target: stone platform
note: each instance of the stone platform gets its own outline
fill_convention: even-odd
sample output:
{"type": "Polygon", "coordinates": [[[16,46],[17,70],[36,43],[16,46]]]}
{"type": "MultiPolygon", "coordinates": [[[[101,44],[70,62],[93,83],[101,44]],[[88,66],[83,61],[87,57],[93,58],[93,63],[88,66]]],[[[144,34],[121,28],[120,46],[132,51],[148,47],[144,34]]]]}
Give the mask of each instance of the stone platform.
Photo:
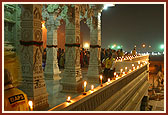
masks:
{"type": "MultiPolygon", "coordinates": [[[[54,89],[47,88],[47,90],[49,93],[48,99],[49,107],[44,110],[45,111],[46,111],[56,106],[57,105],[61,104],[61,103],[65,102],[68,96],[71,96],[71,98],[74,98],[82,94],[82,92],[80,93],[70,93],[58,92],[58,90],[55,92],[51,91],[54,89]]],[[[82,68],[82,71],[83,81],[87,80],[86,75],[87,77],[87,74],[88,68],[82,68]]],[[[88,83],[87,86],[86,91],[89,91],[91,88],[91,84],[88,83]]],[[[101,84],[93,84],[95,88],[96,87],[101,84]]],[[[52,84],[47,84],[48,82],[47,83],[46,81],[46,85],[50,86],[52,84]]],[[[63,69],[59,70],[61,71],[62,74],[64,70],[63,69]]],[[[58,85],[56,86],[61,88],[61,84],[59,87],[58,85]]]]}

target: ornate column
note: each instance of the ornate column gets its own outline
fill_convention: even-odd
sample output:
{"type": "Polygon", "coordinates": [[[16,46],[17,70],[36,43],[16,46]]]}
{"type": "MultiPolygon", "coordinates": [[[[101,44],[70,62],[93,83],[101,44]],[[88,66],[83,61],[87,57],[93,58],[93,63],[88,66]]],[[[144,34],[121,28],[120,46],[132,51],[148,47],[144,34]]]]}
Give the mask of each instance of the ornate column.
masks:
{"type": "Polygon", "coordinates": [[[42,66],[42,43],[43,45],[42,36],[42,29],[41,31],[42,23],[41,25],[42,17],[41,15],[42,11],[42,5],[37,5],[33,4],[33,5],[28,4],[24,4],[22,5],[21,6],[21,38],[20,42],[21,46],[20,51],[21,62],[22,76],[23,77],[22,84],[20,87],[28,96],[29,100],[32,100],[34,105],[34,110],[41,110],[49,106],[48,103],[48,94],[46,90],[46,86],[44,80],[42,66]]]}
{"type": "Polygon", "coordinates": [[[80,65],[80,24],[79,9],[79,5],[67,5],[64,7],[68,7],[67,11],[66,28],[65,32],[66,32],[65,50],[65,67],[64,72],[62,78],[60,82],[62,86],[62,91],[65,92],[81,92],[82,88],[82,77],[80,65]]]}
{"type": "Polygon", "coordinates": [[[88,79],[88,82],[99,83],[99,73],[101,73],[101,65],[100,60],[101,44],[101,18],[100,20],[101,14],[101,7],[102,9],[101,5],[91,5],[92,15],[90,18],[90,57],[88,71],[87,75],[88,79]]]}
{"type": "Polygon", "coordinates": [[[61,79],[59,75],[61,72],[59,70],[57,58],[57,29],[60,25],[60,20],[61,18],[57,16],[54,10],[47,10],[51,7],[56,6],[52,4],[53,5],[47,5],[47,9],[46,6],[43,6],[43,19],[45,20],[47,31],[47,45],[46,49],[47,53],[46,63],[45,70],[44,75],[45,73],[45,79],[47,86],[47,91],[48,91],[50,95],[55,95],[59,90],[59,80],[61,79]]]}
{"type": "Polygon", "coordinates": [[[60,24],[55,23],[54,16],[54,14],[53,13],[49,13],[49,18],[50,19],[46,20],[47,36],[47,45],[46,49],[47,53],[46,63],[45,72],[44,71],[45,75],[45,79],[52,80],[58,80],[60,79],[59,75],[60,73],[58,65],[57,56],[57,28],[58,28],[60,24]]]}

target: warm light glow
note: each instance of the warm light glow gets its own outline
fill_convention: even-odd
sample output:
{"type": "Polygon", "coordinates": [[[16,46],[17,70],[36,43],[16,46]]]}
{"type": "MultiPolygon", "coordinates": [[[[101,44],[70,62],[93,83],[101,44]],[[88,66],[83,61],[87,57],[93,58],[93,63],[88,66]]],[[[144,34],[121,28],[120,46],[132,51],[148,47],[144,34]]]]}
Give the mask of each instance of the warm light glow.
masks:
{"type": "Polygon", "coordinates": [[[118,75],[116,75],[116,80],[119,79],[118,75]]]}
{"type": "Polygon", "coordinates": [[[69,96],[68,95],[67,102],[70,102],[71,97],[69,96]]]}
{"type": "Polygon", "coordinates": [[[125,74],[125,72],[122,73],[125,74]]]}
{"type": "Polygon", "coordinates": [[[132,64],[132,68],[134,65],[135,64],[132,64]]]}
{"type": "Polygon", "coordinates": [[[133,67],[133,70],[135,70],[135,67],[133,67]]]}
{"type": "Polygon", "coordinates": [[[110,78],[108,78],[108,82],[110,82],[110,78]]]}
{"type": "Polygon", "coordinates": [[[139,66],[137,66],[137,69],[139,69],[139,66]]]}
{"type": "Polygon", "coordinates": [[[142,67],[142,64],[139,66],[142,67]]]}
{"type": "Polygon", "coordinates": [[[94,85],[91,85],[91,91],[95,90],[94,89],[94,85]]]}
{"type": "Polygon", "coordinates": [[[88,82],[84,81],[84,94],[87,94],[85,93],[86,91],[86,87],[87,83],[88,82]]]}
{"type": "Polygon", "coordinates": [[[42,29],[45,29],[45,22],[43,20],[42,25],[42,29]]]}
{"type": "Polygon", "coordinates": [[[116,72],[114,72],[114,76],[116,76],[116,72]]]}
{"type": "Polygon", "coordinates": [[[140,61],[138,61],[138,64],[140,64],[140,61]]]}
{"type": "Polygon", "coordinates": [[[102,84],[102,80],[103,76],[101,74],[100,76],[101,84],[101,88],[103,85],[102,84]]]}
{"type": "Polygon", "coordinates": [[[32,112],[33,108],[33,102],[32,101],[28,101],[28,104],[32,112]]]}
{"type": "Polygon", "coordinates": [[[89,43],[85,43],[84,46],[85,49],[88,49],[89,47],[89,43]]]}
{"type": "Polygon", "coordinates": [[[125,71],[127,71],[127,67],[125,67],[125,71]]]}
{"type": "Polygon", "coordinates": [[[129,72],[131,72],[131,69],[129,69],[129,72]]]}
{"type": "Polygon", "coordinates": [[[101,76],[103,75],[100,75],[100,79],[101,81],[103,77],[101,76]]]}
{"type": "Polygon", "coordinates": [[[87,83],[88,82],[84,81],[84,87],[86,87],[87,83]]]}
{"type": "Polygon", "coordinates": [[[122,73],[123,69],[120,69],[120,73],[122,73]]]}
{"type": "Polygon", "coordinates": [[[118,79],[118,75],[116,75],[116,81],[118,79]]]}
{"type": "Polygon", "coordinates": [[[144,44],[142,45],[143,49],[146,45],[144,44]]]}

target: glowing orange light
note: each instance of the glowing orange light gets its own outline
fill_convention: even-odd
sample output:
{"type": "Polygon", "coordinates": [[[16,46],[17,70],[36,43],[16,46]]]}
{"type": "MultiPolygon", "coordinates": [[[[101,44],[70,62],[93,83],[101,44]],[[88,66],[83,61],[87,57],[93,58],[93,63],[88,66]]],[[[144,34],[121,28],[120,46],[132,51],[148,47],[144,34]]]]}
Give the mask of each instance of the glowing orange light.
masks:
{"type": "Polygon", "coordinates": [[[120,69],[120,73],[122,73],[123,69],[120,69]]]}
{"type": "Polygon", "coordinates": [[[86,87],[87,83],[88,82],[84,81],[84,90],[83,95],[86,95],[86,87]]]}
{"type": "Polygon", "coordinates": [[[127,72],[127,67],[125,67],[125,71],[127,72]]]}
{"type": "Polygon", "coordinates": [[[43,21],[42,24],[42,29],[45,29],[45,21],[43,21]]]}
{"type": "Polygon", "coordinates": [[[89,43],[85,43],[84,46],[85,49],[88,49],[89,47],[89,43]]]}
{"type": "Polygon", "coordinates": [[[71,98],[72,97],[68,96],[67,101],[68,102],[70,102],[71,98]]]}
{"type": "Polygon", "coordinates": [[[116,76],[116,72],[114,72],[114,76],[116,76]]]}
{"type": "Polygon", "coordinates": [[[32,112],[33,110],[33,102],[32,101],[28,101],[28,104],[31,110],[32,112]]]}
{"type": "Polygon", "coordinates": [[[108,82],[110,82],[110,78],[108,78],[108,82]]]}
{"type": "Polygon", "coordinates": [[[103,76],[101,74],[100,76],[101,84],[101,88],[103,85],[102,84],[102,80],[103,76]]]}
{"type": "Polygon", "coordinates": [[[91,85],[91,91],[95,90],[94,89],[94,85],[91,85]]]}
{"type": "Polygon", "coordinates": [[[133,70],[135,70],[135,67],[133,67],[133,70]]]}

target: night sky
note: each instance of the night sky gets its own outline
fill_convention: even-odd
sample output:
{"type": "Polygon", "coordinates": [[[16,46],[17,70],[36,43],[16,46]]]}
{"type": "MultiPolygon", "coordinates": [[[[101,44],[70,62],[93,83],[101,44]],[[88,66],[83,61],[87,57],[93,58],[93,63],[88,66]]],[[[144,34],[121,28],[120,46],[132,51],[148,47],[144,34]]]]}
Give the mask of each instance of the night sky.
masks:
{"type": "MultiPolygon", "coordinates": [[[[117,5],[116,3],[115,7],[111,7],[106,10],[103,10],[102,15],[102,44],[101,48],[108,48],[108,45],[112,45],[114,44],[121,45],[123,46],[123,50],[127,51],[131,51],[133,49],[136,44],[137,47],[137,51],[161,51],[159,48],[160,44],[164,44],[164,5],[160,4],[132,4],[121,4],[117,5]],[[142,44],[145,43],[147,48],[143,49],[142,48],[142,44]],[[153,47],[149,48],[149,46],[150,45],[153,47]]],[[[84,42],[89,40],[89,31],[85,25],[81,24],[83,32],[84,38],[84,42]]]]}

